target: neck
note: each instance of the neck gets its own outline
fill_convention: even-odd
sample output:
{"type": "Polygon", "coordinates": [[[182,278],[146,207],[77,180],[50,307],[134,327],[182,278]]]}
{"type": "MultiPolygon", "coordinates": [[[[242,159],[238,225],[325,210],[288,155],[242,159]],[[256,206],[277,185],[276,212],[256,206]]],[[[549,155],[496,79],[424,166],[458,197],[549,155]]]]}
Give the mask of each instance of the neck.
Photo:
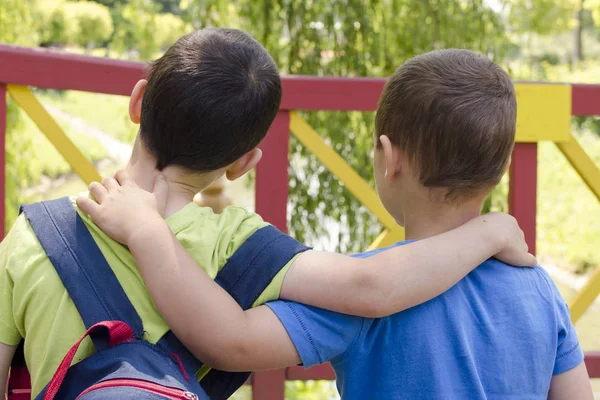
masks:
{"type": "Polygon", "coordinates": [[[126,168],[129,173],[140,187],[145,190],[151,192],[154,186],[154,181],[158,174],[162,174],[165,178],[169,187],[165,212],[165,218],[175,213],[193,201],[194,196],[205,188],[211,182],[204,182],[208,179],[202,177],[200,174],[187,173],[178,167],[168,167],[161,171],[156,168],[156,159],[146,151],[141,144],[140,140],[136,140],[131,158],[126,168]]]}
{"type": "Polygon", "coordinates": [[[404,208],[404,221],[406,240],[417,240],[426,238],[440,234],[449,231],[462,225],[479,215],[482,207],[483,199],[477,198],[456,205],[443,202],[434,202],[423,199],[417,199],[407,202],[404,208]]]}

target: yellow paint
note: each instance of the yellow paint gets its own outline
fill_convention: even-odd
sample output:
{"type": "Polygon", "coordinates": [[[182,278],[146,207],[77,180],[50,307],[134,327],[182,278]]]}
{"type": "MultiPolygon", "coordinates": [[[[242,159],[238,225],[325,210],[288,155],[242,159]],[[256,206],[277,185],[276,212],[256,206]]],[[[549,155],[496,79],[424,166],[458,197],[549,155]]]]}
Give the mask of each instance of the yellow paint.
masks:
{"type": "Polygon", "coordinates": [[[377,248],[385,248],[405,239],[405,233],[403,228],[401,228],[392,231],[387,234],[379,243],[377,248]]]}
{"type": "MultiPolygon", "coordinates": [[[[557,146],[571,164],[576,171],[594,194],[600,201],[600,171],[592,159],[587,154],[574,137],[571,136],[571,141],[560,143],[556,143],[557,146]]],[[[600,292],[600,268],[596,270],[583,287],[579,291],[575,297],[570,303],[571,318],[573,322],[577,321],[584,313],[594,301],[600,292]]]]}
{"type": "Polygon", "coordinates": [[[565,142],[570,140],[571,103],[571,86],[564,84],[515,84],[518,108],[517,115],[517,127],[516,142],[538,142],[544,140],[558,142],[565,142]]]}
{"type": "Polygon", "coordinates": [[[367,249],[367,251],[383,248],[390,246],[400,241],[404,240],[404,231],[400,229],[399,230],[395,230],[391,232],[386,229],[378,236],[375,240],[367,249]]]}
{"type": "Polygon", "coordinates": [[[371,251],[382,247],[381,244],[386,238],[389,234],[389,230],[386,229],[381,233],[367,249],[367,251],[371,251]]]}
{"type": "Polygon", "coordinates": [[[574,324],[592,304],[600,292],[600,268],[596,268],[595,272],[592,275],[570,303],[569,305],[571,318],[574,324]]]}
{"type": "Polygon", "coordinates": [[[574,137],[571,137],[570,141],[562,143],[556,143],[557,146],[586,184],[600,201],[600,171],[593,160],[590,158],[574,137]]]}
{"type": "Polygon", "coordinates": [[[66,160],[77,174],[88,184],[94,181],[100,181],[101,177],[91,162],[86,158],[65,133],[57,124],[52,117],[27,87],[14,85],[7,85],[8,91],[12,97],[30,117],[34,122],[66,160]]]}
{"type": "Polygon", "coordinates": [[[403,237],[403,229],[398,225],[390,214],[384,208],[376,192],[344,161],[342,157],[338,154],[329,146],[325,142],[311,126],[294,112],[290,112],[290,129],[299,140],[310,150],[314,153],[317,157],[345,186],[360,202],[376,216],[387,229],[393,232],[398,232],[394,237],[403,237]]]}

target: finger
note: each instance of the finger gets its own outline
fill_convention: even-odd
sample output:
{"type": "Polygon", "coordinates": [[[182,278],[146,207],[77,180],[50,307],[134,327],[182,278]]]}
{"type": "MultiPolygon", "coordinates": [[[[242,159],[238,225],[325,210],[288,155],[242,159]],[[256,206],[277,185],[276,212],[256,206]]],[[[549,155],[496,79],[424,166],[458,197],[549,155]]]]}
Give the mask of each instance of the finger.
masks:
{"type": "Polygon", "coordinates": [[[131,175],[127,170],[123,169],[121,170],[120,170],[115,174],[115,178],[121,186],[137,186],[134,180],[131,175]]]}
{"type": "Polygon", "coordinates": [[[529,253],[528,252],[529,260],[527,266],[532,267],[534,267],[538,265],[537,259],[536,258],[533,254],[529,253]]]}
{"type": "Polygon", "coordinates": [[[109,192],[111,191],[119,188],[120,186],[116,179],[115,179],[111,177],[107,177],[109,178],[105,178],[102,180],[102,184],[109,192]]]}
{"type": "Polygon", "coordinates": [[[94,220],[98,213],[101,206],[93,200],[85,196],[81,196],[76,199],[76,203],[79,208],[84,212],[89,215],[94,220]]]}
{"type": "Polygon", "coordinates": [[[168,194],[168,184],[165,178],[161,173],[155,177],[154,181],[153,192],[157,200],[157,204],[160,215],[164,217],[166,206],[168,194]]]}
{"type": "Polygon", "coordinates": [[[99,204],[103,204],[102,203],[108,194],[108,192],[106,188],[101,183],[97,182],[93,182],[89,185],[89,189],[90,193],[99,204]]]}

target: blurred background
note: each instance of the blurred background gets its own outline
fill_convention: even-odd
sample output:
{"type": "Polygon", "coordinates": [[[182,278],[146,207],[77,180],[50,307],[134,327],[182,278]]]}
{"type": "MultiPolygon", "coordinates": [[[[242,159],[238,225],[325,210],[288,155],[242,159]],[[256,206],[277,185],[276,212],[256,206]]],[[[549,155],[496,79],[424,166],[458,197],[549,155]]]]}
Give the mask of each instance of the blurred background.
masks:
{"type": "MultiPolygon", "coordinates": [[[[516,81],[541,81],[600,84],[600,0],[181,0],[0,0],[0,42],[28,46],[37,46],[96,56],[145,61],[155,59],[182,34],[208,26],[240,28],[252,34],[273,56],[283,74],[388,77],[405,59],[432,49],[459,47],[480,51],[505,67],[516,81]]],[[[539,144],[538,197],[538,254],[568,300],[600,261],[600,208],[596,199],[552,143],[539,144]]],[[[291,235],[318,248],[350,253],[364,250],[383,229],[375,217],[359,204],[310,152],[292,136],[290,147],[290,197],[288,217],[291,235]]],[[[137,128],[127,118],[128,98],[73,91],[37,90],[37,97],[89,159],[107,176],[126,163],[137,128]]],[[[70,195],[85,190],[85,186],[32,122],[9,98],[7,149],[7,227],[14,221],[19,203],[70,195]]],[[[300,113],[363,178],[372,183],[372,133],[374,114],[355,112],[304,112],[300,113]]],[[[573,118],[573,132],[595,162],[600,165],[600,121],[595,118],[573,118]]],[[[320,399],[337,397],[334,387],[330,382],[287,382],[288,399],[320,399]]],[[[600,349],[600,310],[596,303],[576,325],[584,349],[600,349]]],[[[254,209],[252,173],[246,179],[226,184],[225,193],[235,204],[254,209]]],[[[485,210],[507,211],[507,181],[503,182],[488,199],[485,210]]]]}

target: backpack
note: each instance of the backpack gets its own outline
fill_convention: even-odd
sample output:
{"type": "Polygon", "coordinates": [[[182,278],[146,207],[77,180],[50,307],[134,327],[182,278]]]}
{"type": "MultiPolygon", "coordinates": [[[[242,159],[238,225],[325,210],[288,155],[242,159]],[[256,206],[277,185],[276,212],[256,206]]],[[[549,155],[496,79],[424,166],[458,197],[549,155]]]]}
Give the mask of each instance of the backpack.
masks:
{"type": "MultiPolygon", "coordinates": [[[[67,353],[51,380],[35,400],[66,399],[97,400],[108,399],[178,399],[217,400],[226,399],[245,383],[251,373],[234,373],[212,370],[202,379],[202,386],[196,381],[195,374],[203,366],[170,331],[154,345],[142,339],[144,331],[141,319],[125,293],[69,198],[62,198],[21,207],[25,215],[67,290],[85,324],[87,331],[67,353]],[[97,353],[70,367],[81,341],[89,335],[97,353]]],[[[309,249],[270,225],[258,230],[234,253],[215,279],[245,310],[250,307],[281,269],[297,254],[309,249]],[[276,249],[272,246],[276,241],[280,244],[276,249]]],[[[23,364],[22,352],[18,351],[13,364],[23,364]]]]}

